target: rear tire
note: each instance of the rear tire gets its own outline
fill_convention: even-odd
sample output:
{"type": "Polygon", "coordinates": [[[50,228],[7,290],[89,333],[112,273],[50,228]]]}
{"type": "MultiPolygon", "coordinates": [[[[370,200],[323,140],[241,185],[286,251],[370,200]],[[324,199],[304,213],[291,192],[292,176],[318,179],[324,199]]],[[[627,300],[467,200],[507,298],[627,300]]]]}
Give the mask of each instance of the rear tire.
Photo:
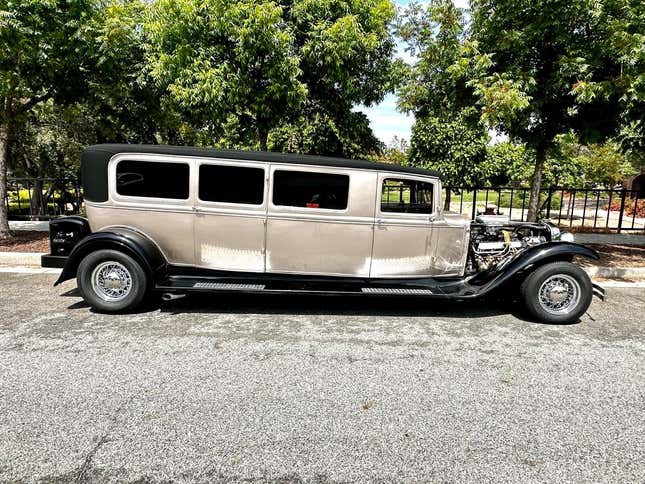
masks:
{"type": "Polygon", "coordinates": [[[121,252],[113,250],[101,250],[91,253],[84,258],[79,265],[77,272],[77,284],[83,298],[91,307],[100,312],[110,313],[133,310],[143,301],[148,292],[148,279],[145,272],[139,263],[129,256],[121,252]]]}
{"type": "Polygon", "coordinates": [[[593,296],[593,289],[591,281],[587,273],[578,266],[569,262],[553,262],[540,267],[535,270],[526,277],[520,288],[520,295],[530,316],[541,322],[565,324],[576,322],[587,311],[593,296]]]}

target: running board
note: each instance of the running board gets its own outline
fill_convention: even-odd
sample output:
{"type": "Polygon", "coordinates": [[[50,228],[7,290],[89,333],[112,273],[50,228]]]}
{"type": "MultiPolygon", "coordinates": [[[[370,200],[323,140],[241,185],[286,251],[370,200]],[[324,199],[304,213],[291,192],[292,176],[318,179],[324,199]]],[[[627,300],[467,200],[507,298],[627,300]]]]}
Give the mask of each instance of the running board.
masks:
{"type": "Polygon", "coordinates": [[[222,290],[243,291],[261,291],[265,289],[265,285],[261,284],[237,284],[229,283],[207,282],[195,282],[192,287],[195,289],[222,290]]]}
{"type": "Polygon", "coordinates": [[[364,293],[369,294],[394,295],[432,295],[434,294],[431,290],[427,289],[395,288],[368,287],[367,287],[364,287],[360,290],[364,293]]]}
{"type": "Polygon", "coordinates": [[[404,287],[395,284],[367,286],[363,280],[352,283],[309,282],[263,281],[249,281],[225,279],[184,276],[172,276],[157,283],[155,289],[167,293],[204,292],[208,291],[225,292],[247,292],[272,294],[289,293],[343,295],[370,295],[393,296],[442,296],[442,294],[424,287],[404,287]]]}

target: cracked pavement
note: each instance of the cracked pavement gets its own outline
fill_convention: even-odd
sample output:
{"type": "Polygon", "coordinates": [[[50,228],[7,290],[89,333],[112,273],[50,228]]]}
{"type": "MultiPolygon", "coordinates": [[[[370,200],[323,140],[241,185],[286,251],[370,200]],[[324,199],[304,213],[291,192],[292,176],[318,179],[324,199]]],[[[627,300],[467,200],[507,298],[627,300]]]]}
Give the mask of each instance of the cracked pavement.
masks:
{"type": "Polygon", "coordinates": [[[526,322],[493,303],[450,304],[412,299],[386,299],[227,295],[192,296],[130,315],[93,314],[77,295],[72,281],[53,289],[55,275],[0,274],[0,482],[263,482],[295,483],[461,481],[494,482],[642,482],[645,471],[645,289],[608,289],[609,302],[595,302],[578,325],[552,326],[526,322]]]}

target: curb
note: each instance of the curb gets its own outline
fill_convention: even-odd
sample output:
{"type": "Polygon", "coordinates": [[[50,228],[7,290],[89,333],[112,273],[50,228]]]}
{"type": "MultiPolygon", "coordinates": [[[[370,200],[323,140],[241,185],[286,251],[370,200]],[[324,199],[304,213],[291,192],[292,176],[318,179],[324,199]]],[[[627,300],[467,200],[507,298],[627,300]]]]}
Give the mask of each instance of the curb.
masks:
{"type": "Polygon", "coordinates": [[[594,266],[592,267],[585,267],[584,269],[591,278],[623,279],[645,279],[645,267],[633,267],[635,268],[617,267],[594,266]]]}
{"type": "Polygon", "coordinates": [[[41,256],[45,254],[43,253],[15,252],[0,252],[0,265],[19,266],[24,266],[31,267],[35,266],[40,267],[41,265],[41,256]]]}
{"type": "Polygon", "coordinates": [[[9,226],[11,231],[32,231],[49,232],[49,221],[13,221],[9,220],[9,226]]]}

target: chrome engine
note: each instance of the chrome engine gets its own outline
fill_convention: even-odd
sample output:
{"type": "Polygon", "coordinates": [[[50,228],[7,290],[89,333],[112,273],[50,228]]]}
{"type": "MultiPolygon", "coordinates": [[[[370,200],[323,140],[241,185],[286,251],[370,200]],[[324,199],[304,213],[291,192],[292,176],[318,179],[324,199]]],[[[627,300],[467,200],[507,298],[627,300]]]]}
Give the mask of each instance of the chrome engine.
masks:
{"type": "Polygon", "coordinates": [[[500,268],[507,263],[519,253],[530,247],[545,243],[551,240],[559,240],[561,235],[559,228],[549,222],[526,223],[522,222],[511,222],[507,216],[499,215],[481,215],[472,223],[468,262],[466,272],[471,274],[488,270],[494,267],[500,268]]]}

